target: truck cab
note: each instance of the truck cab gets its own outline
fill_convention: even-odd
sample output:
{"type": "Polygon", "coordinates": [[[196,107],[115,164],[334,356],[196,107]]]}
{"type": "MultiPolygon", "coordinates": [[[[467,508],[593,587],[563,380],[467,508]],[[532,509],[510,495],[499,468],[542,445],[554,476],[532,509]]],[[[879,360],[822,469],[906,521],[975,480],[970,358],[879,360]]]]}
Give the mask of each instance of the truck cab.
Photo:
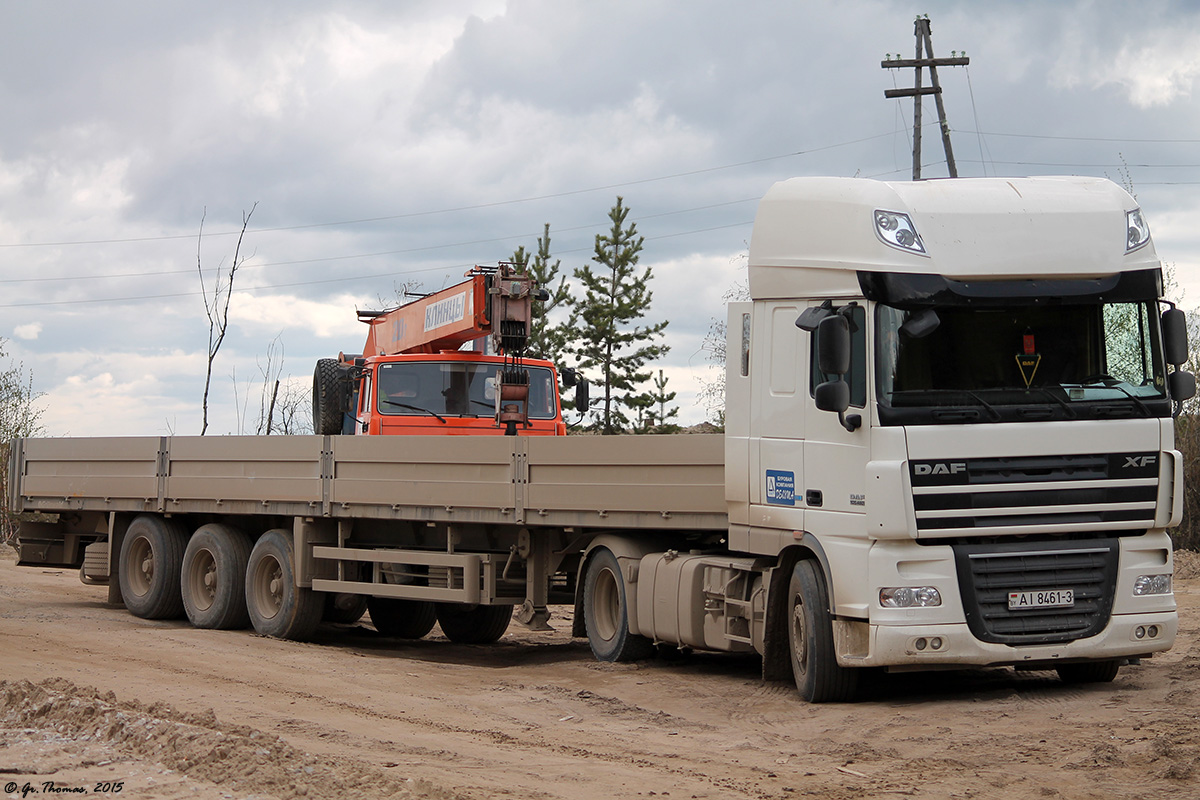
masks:
{"type": "Polygon", "coordinates": [[[726,457],[731,549],[772,555],[795,548],[818,563],[831,637],[830,668],[1005,664],[1057,668],[1065,677],[1111,679],[1122,662],[1170,648],[1178,624],[1171,589],[1172,543],[1165,530],[1181,521],[1183,462],[1174,445],[1172,410],[1196,391],[1194,377],[1178,368],[1187,359],[1183,314],[1163,299],[1163,276],[1146,223],[1133,198],[1106,179],[1048,177],[887,183],[861,179],[799,178],[775,184],[760,204],[750,250],[750,302],[730,304],[726,457]]]}

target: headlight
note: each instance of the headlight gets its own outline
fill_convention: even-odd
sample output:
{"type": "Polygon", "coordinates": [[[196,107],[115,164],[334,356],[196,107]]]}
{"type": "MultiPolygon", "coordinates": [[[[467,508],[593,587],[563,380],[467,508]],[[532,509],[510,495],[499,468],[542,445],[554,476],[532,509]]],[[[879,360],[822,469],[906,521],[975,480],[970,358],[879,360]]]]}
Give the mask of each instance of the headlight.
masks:
{"type": "Polygon", "coordinates": [[[881,607],[890,608],[932,607],[941,605],[940,592],[934,587],[890,587],[881,589],[879,593],[879,599],[881,607]]]}
{"type": "Polygon", "coordinates": [[[1133,591],[1134,596],[1159,595],[1172,593],[1172,576],[1168,574],[1158,574],[1156,575],[1146,575],[1138,576],[1135,581],[1133,591]]]}
{"type": "Polygon", "coordinates": [[[923,255],[927,255],[921,239],[908,215],[904,213],[882,210],[875,210],[874,215],[875,229],[878,237],[887,245],[908,252],[923,255]]]}
{"type": "Polygon", "coordinates": [[[1150,231],[1139,208],[1127,212],[1127,254],[1136,250],[1147,244],[1150,239],[1150,231]]]}

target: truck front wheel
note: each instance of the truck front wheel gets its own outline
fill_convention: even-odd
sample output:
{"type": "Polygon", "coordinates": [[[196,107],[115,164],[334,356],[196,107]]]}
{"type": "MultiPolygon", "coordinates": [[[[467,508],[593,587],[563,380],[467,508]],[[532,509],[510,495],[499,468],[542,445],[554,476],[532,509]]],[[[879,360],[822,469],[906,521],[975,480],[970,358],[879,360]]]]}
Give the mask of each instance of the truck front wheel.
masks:
{"type": "Polygon", "coordinates": [[[789,647],[794,678],[798,689],[803,698],[812,703],[851,701],[856,693],[859,671],[837,665],[832,629],[832,618],[829,611],[828,592],[822,570],[817,562],[811,559],[800,561],[795,567],[789,584],[789,612],[788,617],[789,647]]]}
{"type": "Polygon", "coordinates": [[[178,522],[157,516],[143,515],[133,519],[124,535],[119,560],[119,582],[122,598],[128,610],[137,617],[148,619],[172,619],[180,617],[184,610],[180,586],[183,557],[187,543],[187,533],[178,522]]]}
{"type": "Polygon", "coordinates": [[[381,635],[406,639],[421,639],[431,631],[436,621],[436,614],[433,604],[426,601],[371,596],[367,600],[367,608],[375,628],[381,635]]]}
{"type": "Polygon", "coordinates": [[[251,551],[251,541],[245,533],[226,525],[215,523],[203,526],[192,535],[183,557],[181,588],[184,607],[189,620],[194,627],[206,629],[233,629],[246,627],[249,623],[245,597],[246,570],[251,551]]]}
{"type": "Polygon", "coordinates": [[[468,644],[488,644],[497,641],[504,633],[510,624],[513,612],[513,605],[481,605],[473,606],[451,603],[437,603],[435,607],[436,618],[444,634],[453,642],[468,644]]]}
{"type": "Polygon", "coordinates": [[[324,607],[324,595],[295,585],[292,535],[283,529],[274,529],[262,535],[254,545],[248,564],[245,589],[246,605],[254,630],[264,636],[301,641],[308,639],[320,623],[324,607]]]}
{"type": "Polygon", "coordinates": [[[1107,683],[1115,680],[1122,662],[1118,660],[1108,660],[1061,665],[1057,669],[1060,679],[1065,683],[1073,684],[1094,683],[1107,683]]]}
{"type": "Polygon", "coordinates": [[[611,550],[602,548],[597,550],[588,563],[584,586],[584,620],[590,647],[597,660],[611,662],[633,661],[647,658],[653,653],[654,645],[650,639],[633,633],[629,630],[626,590],[618,559],[611,550]]]}

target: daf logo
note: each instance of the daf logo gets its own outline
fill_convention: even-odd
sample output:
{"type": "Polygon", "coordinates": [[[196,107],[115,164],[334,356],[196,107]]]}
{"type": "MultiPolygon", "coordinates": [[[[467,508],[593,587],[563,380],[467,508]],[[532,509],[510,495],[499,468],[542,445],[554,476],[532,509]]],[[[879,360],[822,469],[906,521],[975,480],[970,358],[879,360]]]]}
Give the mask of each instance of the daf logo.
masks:
{"type": "Polygon", "coordinates": [[[1140,468],[1150,466],[1156,463],[1157,455],[1147,455],[1145,456],[1126,456],[1122,468],[1140,468]]]}
{"type": "Polygon", "coordinates": [[[914,473],[919,476],[932,475],[945,475],[958,474],[966,471],[968,465],[964,462],[939,463],[930,464],[916,464],[914,467],[914,473]]]}

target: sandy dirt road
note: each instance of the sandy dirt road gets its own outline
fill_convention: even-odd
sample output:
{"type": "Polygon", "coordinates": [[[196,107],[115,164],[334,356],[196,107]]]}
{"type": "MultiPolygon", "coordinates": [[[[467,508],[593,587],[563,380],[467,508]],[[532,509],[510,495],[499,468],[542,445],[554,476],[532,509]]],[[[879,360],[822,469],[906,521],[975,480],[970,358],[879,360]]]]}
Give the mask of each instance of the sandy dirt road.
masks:
{"type": "Polygon", "coordinates": [[[104,605],[106,588],[82,585],[70,571],[16,567],[7,549],[0,562],[0,796],[79,794],[148,798],[572,798],[999,798],[1200,798],[1200,558],[1183,558],[1175,585],[1183,629],[1172,652],[1124,669],[1112,685],[1064,686],[1053,673],[994,670],[877,677],[861,703],[831,706],[806,706],[787,684],[763,683],[753,658],[698,654],[631,665],[597,664],[584,641],[572,640],[561,608],[554,634],[532,634],[515,624],[496,646],[456,646],[434,633],[426,641],[406,642],[379,637],[366,619],[353,626],[324,626],[313,643],[283,642],[240,632],[200,631],[182,622],[149,622],[104,605]]]}

